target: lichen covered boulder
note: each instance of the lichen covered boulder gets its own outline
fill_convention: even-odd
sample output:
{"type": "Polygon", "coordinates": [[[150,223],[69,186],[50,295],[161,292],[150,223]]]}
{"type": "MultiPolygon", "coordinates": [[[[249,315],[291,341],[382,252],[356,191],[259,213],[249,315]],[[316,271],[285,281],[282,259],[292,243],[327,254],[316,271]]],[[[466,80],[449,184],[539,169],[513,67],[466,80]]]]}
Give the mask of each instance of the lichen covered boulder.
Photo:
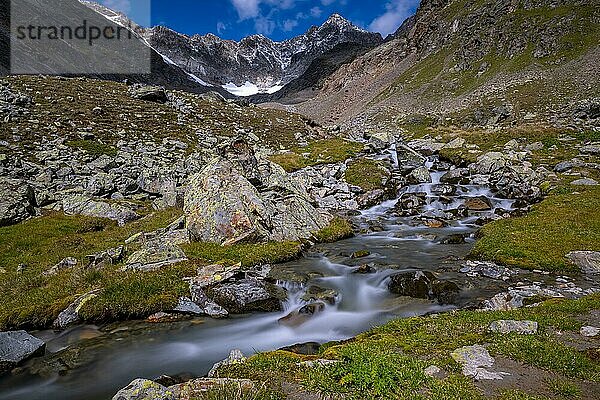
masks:
{"type": "Polygon", "coordinates": [[[314,233],[327,226],[333,217],[326,212],[315,208],[311,203],[305,190],[294,183],[283,169],[267,160],[257,161],[251,155],[242,157],[228,154],[210,163],[200,172],[190,179],[184,202],[184,210],[186,217],[186,225],[191,237],[195,241],[216,243],[228,245],[243,242],[256,242],[310,239],[314,233]]]}

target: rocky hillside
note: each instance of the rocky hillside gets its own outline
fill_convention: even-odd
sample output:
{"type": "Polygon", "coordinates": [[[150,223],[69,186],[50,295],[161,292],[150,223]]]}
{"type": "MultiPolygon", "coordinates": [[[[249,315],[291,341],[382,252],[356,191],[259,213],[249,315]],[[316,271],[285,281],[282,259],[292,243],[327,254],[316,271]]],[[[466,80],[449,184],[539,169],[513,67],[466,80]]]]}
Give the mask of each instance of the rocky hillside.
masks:
{"type": "Polygon", "coordinates": [[[368,119],[370,125],[398,127],[410,115],[429,115],[434,121],[465,126],[484,126],[501,122],[512,124],[534,121],[559,122],[566,124],[598,117],[598,93],[599,9],[597,0],[526,1],[424,0],[413,18],[408,19],[391,40],[340,69],[327,81],[318,97],[297,107],[303,112],[327,122],[353,122],[359,126],[368,119]]]}

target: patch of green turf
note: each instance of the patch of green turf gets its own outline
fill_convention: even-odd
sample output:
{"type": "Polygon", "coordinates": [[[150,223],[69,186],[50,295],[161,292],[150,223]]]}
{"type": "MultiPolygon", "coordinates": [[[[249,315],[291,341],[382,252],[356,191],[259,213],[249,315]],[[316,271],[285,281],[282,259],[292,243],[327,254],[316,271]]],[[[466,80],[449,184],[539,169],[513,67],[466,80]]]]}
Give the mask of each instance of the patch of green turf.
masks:
{"type": "Polygon", "coordinates": [[[100,141],[90,140],[75,140],[69,141],[66,144],[71,147],[86,151],[89,155],[97,157],[103,155],[111,156],[113,157],[117,155],[117,149],[113,146],[102,143],[100,141]]]}
{"type": "Polygon", "coordinates": [[[360,158],[350,162],[345,173],[345,179],[347,183],[361,188],[365,191],[369,191],[377,189],[385,189],[385,183],[390,178],[389,173],[381,161],[373,160],[364,158],[360,158]]]}
{"type": "Polygon", "coordinates": [[[329,226],[314,234],[314,235],[318,242],[323,243],[331,243],[354,236],[352,225],[345,219],[340,217],[336,217],[330,222],[329,226]]]}
{"type": "Polygon", "coordinates": [[[580,387],[576,384],[568,380],[562,379],[549,379],[546,383],[550,391],[564,399],[579,399],[581,396],[581,391],[580,387]]]}
{"type": "Polygon", "coordinates": [[[600,379],[600,365],[575,349],[558,342],[542,335],[536,335],[534,336],[513,336],[496,344],[494,350],[511,358],[541,368],[556,371],[568,377],[584,379],[598,382],[600,379]]]}
{"type": "Polygon", "coordinates": [[[301,243],[292,241],[280,243],[276,242],[253,244],[238,244],[230,246],[224,246],[214,243],[191,243],[182,246],[187,256],[191,259],[199,260],[211,263],[235,264],[240,263],[245,267],[249,267],[264,264],[269,264],[285,262],[298,258],[301,251],[301,243]]]}
{"type": "Polygon", "coordinates": [[[541,203],[533,207],[531,212],[522,217],[500,220],[487,225],[481,231],[481,236],[470,256],[528,269],[542,269],[558,272],[576,272],[576,268],[570,264],[565,257],[569,252],[581,250],[600,251],[600,214],[598,210],[600,206],[600,188],[592,188],[579,189],[577,193],[569,193],[550,196],[541,203]]]}
{"type": "Polygon", "coordinates": [[[288,172],[292,172],[310,166],[341,162],[357,155],[363,148],[362,144],[337,138],[333,138],[311,142],[307,147],[294,147],[287,153],[271,156],[270,160],[282,166],[288,172]]]}

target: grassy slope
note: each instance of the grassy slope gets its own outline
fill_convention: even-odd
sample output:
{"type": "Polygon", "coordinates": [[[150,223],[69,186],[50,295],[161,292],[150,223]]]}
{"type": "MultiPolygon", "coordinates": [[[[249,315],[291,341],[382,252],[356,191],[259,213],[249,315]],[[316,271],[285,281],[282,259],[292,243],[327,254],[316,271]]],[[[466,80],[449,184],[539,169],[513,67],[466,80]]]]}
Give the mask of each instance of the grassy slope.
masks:
{"type": "MultiPolygon", "coordinates": [[[[581,352],[558,341],[548,328],[552,327],[562,331],[578,331],[582,325],[578,317],[600,307],[600,294],[577,300],[551,300],[540,306],[505,312],[460,311],[436,316],[397,319],[344,343],[331,343],[322,346],[319,357],[340,360],[338,365],[310,370],[297,366],[298,361],[316,358],[315,356],[302,356],[280,351],[255,355],[243,364],[234,365],[220,369],[221,376],[253,379],[270,382],[273,388],[282,382],[297,382],[314,391],[331,396],[342,395],[347,399],[397,398],[402,399],[484,399],[483,393],[470,380],[460,375],[460,368],[449,354],[455,349],[465,345],[485,344],[494,356],[501,355],[538,368],[555,372],[558,379],[548,383],[548,393],[577,392],[582,380],[600,382],[600,364],[595,354],[581,352]],[[534,320],[540,324],[539,332],[533,336],[505,335],[490,333],[487,328],[491,322],[500,319],[534,320]],[[444,369],[448,375],[443,381],[427,377],[423,369],[432,364],[444,369]]],[[[497,400],[547,398],[515,390],[509,390],[498,394],[497,400]]]]}
{"type": "MultiPolygon", "coordinates": [[[[54,276],[43,276],[42,272],[50,268],[65,257],[74,257],[81,261],[85,256],[122,245],[127,238],[139,232],[149,232],[166,226],[181,214],[180,210],[172,209],[161,212],[152,213],[140,220],[121,227],[107,220],[54,213],[13,226],[0,228],[0,297],[0,329],[19,327],[44,327],[51,323],[62,310],[78,296],[96,288],[104,288],[100,296],[85,304],[81,311],[82,316],[91,321],[142,318],[156,312],[172,308],[180,296],[187,295],[188,285],[181,278],[194,275],[198,266],[217,262],[234,264],[239,262],[248,267],[260,264],[284,262],[298,257],[303,244],[297,242],[250,244],[244,244],[226,247],[207,243],[195,243],[183,246],[190,261],[167,267],[155,272],[119,272],[120,265],[105,268],[99,271],[87,271],[82,268],[62,272],[54,276]],[[16,271],[19,264],[25,264],[26,268],[21,272],[16,271]]],[[[336,217],[327,228],[315,233],[316,239],[323,242],[335,241],[352,235],[352,228],[347,221],[336,217]]],[[[128,245],[128,254],[136,249],[137,245],[128,245]]]]}
{"type": "Polygon", "coordinates": [[[281,166],[288,172],[293,172],[306,167],[332,163],[342,162],[358,154],[363,148],[362,144],[337,138],[324,140],[314,141],[303,147],[296,146],[291,148],[289,152],[272,156],[270,159],[281,166]]]}
{"type": "Polygon", "coordinates": [[[600,188],[579,189],[576,193],[551,195],[528,214],[522,217],[497,221],[485,226],[480,233],[482,237],[476,244],[471,256],[530,269],[541,269],[558,272],[575,271],[564,256],[571,251],[579,250],[600,251],[600,188]]]}

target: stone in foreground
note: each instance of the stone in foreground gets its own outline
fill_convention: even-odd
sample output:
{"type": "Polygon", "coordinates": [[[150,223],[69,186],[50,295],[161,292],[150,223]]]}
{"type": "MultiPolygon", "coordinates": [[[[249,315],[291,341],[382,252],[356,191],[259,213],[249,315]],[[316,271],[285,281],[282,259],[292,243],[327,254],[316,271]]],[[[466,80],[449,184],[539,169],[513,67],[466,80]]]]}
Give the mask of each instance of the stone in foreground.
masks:
{"type": "Polygon", "coordinates": [[[9,371],[15,367],[20,363],[34,356],[42,355],[45,351],[45,343],[41,340],[31,335],[24,331],[13,331],[11,332],[0,332],[0,374],[9,371]]]}
{"type": "Polygon", "coordinates": [[[120,390],[111,400],[174,400],[178,399],[173,391],[155,382],[144,379],[137,379],[133,381],[126,387],[120,390]]]}
{"type": "Polygon", "coordinates": [[[451,353],[453,359],[463,367],[462,371],[463,375],[474,378],[476,380],[502,380],[504,376],[509,375],[509,374],[502,372],[493,372],[488,370],[488,368],[492,368],[495,361],[484,347],[480,345],[473,345],[460,348],[451,353]]]}
{"type": "Polygon", "coordinates": [[[585,337],[597,337],[600,333],[600,328],[591,326],[585,326],[580,329],[580,334],[585,337]]]}
{"type": "Polygon", "coordinates": [[[512,333],[516,333],[526,335],[531,335],[537,333],[538,329],[538,323],[534,321],[526,321],[504,320],[500,320],[490,323],[489,329],[491,332],[505,334],[512,333]]]}
{"type": "Polygon", "coordinates": [[[600,274],[600,252],[588,251],[575,251],[567,254],[567,258],[580,269],[583,273],[588,274],[600,274]]]}

